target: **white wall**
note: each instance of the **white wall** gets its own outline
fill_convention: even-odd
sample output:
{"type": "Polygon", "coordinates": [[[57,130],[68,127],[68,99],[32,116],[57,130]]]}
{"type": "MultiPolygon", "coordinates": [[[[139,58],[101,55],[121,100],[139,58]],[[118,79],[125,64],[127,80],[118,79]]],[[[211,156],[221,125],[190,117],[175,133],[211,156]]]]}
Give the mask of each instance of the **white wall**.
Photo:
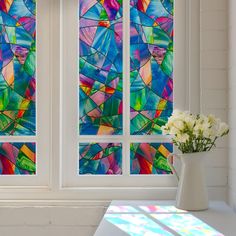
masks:
{"type": "Polygon", "coordinates": [[[28,236],[32,235],[37,236],[66,236],[64,235],[73,236],[88,236],[93,235],[105,211],[105,207],[99,204],[95,207],[91,206],[86,206],[86,203],[82,205],[74,203],[69,205],[67,204],[60,203],[59,206],[46,206],[48,207],[39,206],[29,207],[31,206],[13,207],[0,207],[0,235],[12,236],[16,235],[23,236],[28,236]]]}
{"type": "MultiPolygon", "coordinates": [[[[228,103],[228,98],[227,91],[228,87],[227,74],[228,29],[227,21],[228,13],[228,0],[201,0],[201,16],[200,14],[201,22],[201,75],[201,97],[200,95],[201,112],[207,114],[211,113],[221,118],[222,120],[227,121],[228,103]]],[[[217,193],[226,199],[227,197],[228,171],[228,164],[227,137],[217,143],[217,148],[215,149],[209,162],[207,170],[208,174],[208,186],[214,187],[217,193]]]]}
{"type": "Polygon", "coordinates": [[[234,0],[229,0],[229,117],[230,129],[231,127],[229,138],[230,136],[229,145],[229,199],[231,204],[234,208],[236,211],[236,121],[236,67],[236,44],[235,46],[236,38],[236,24],[235,26],[236,18],[236,13],[235,15],[236,7],[236,1],[234,0]]]}

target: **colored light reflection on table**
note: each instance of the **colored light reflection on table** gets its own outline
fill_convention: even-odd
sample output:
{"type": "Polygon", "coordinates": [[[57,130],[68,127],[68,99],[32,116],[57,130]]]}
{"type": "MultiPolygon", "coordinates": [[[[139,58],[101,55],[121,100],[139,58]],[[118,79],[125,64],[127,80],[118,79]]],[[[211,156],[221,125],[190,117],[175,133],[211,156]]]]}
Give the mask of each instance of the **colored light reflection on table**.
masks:
{"type": "Polygon", "coordinates": [[[130,214],[124,214],[121,213],[117,214],[107,214],[105,215],[105,219],[116,226],[129,235],[136,236],[146,236],[146,235],[150,236],[154,235],[159,236],[172,236],[174,235],[167,231],[151,219],[148,217],[142,214],[134,214],[136,213],[130,214]]]}
{"type": "Polygon", "coordinates": [[[104,218],[111,223],[129,235],[134,236],[150,236],[154,235],[159,236],[171,236],[175,235],[188,236],[200,236],[204,235],[211,236],[225,236],[219,232],[212,227],[207,224],[191,214],[189,212],[178,209],[173,206],[159,206],[155,205],[143,206],[113,206],[115,205],[109,207],[106,214],[104,218]]]}
{"type": "Polygon", "coordinates": [[[151,216],[169,228],[170,228],[182,236],[200,236],[204,235],[211,236],[222,236],[224,235],[220,233],[210,226],[192,215],[187,213],[187,214],[170,213],[168,214],[151,214],[151,216]]]}
{"type": "Polygon", "coordinates": [[[133,207],[131,206],[110,206],[107,211],[107,213],[138,213],[139,211],[133,207]]]}
{"type": "Polygon", "coordinates": [[[187,211],[179,209],[174,206],[162,206],[150,205],[148,206],[139,206],[139,208],[140,208],[146,212],[151,213],[186,213],[187,211]]]}

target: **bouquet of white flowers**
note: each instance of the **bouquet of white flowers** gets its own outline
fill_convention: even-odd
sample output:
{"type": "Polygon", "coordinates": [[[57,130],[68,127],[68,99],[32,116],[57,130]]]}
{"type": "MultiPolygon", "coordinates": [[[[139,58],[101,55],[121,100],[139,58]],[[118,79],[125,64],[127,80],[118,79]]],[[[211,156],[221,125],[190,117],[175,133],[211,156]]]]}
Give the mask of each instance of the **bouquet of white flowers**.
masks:
{"type": "Polygon", "coordinates": [[[229,128],[227,124],[223,122],[219,119],[212,115],[205,116],[201,114],[195,115],[187,111],[183,111],[175,110],[172,115],[168,120],[165,126],[162,127],[163,134],[172,135],[172,141],[178,148],[182,153],[186,153],[201,152],[210,151],[213,146],[215,146],[215,143],[218,138],[228,134],[229,128]]]}

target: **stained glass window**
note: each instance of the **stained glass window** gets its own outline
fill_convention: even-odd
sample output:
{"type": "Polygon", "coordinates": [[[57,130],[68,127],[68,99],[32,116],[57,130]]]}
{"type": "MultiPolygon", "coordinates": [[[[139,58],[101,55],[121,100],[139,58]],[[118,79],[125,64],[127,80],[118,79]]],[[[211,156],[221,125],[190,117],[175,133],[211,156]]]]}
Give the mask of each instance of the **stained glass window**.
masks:
{"type": "MultiPolygon", "coordinates": [[[[35,138],[36,132],[36,44],[36,0],[2,0],[0,3],[0,136],[13,136],[31,136],[30,140],[35,138]]],[[[0,175],[36,175],[36,142],[0,142],[0,175]]]]}
{"type": "Polygon", "coordinates": [[[36,38],[35,16],[36,12],[36,4],[35,0],[30,1],[22,0],[15,0],[11,1],[5,0],[1,0],[0,5],[0,69],[0,135],[22,135],[26,136],[30,135],[34,135],[36,130],[35,101],[36,78],[35,77],[35,60],[36,46],[35,42],[36,38]]]}
{"type": "Polygon", "coordinates": [[[161,128],[167,121],[173,110],[173,0],[131,0],[122,4],[122,0],[100,0],[96,1],[80,0],[79,5],[79,96],[79,148],[78,175],[90,174],[94,175],[123,174],[130,175],[138,174],[143,175],[172,174],[167,162],[167,157],[173,148],[171,143],[165,142],[157,143],[146,139],[147,135],[162,135],[161,128]],[[130,51],[125,51],[122,56],[123,43],[129,44],[130,51]],[[124,58],[130,61],[130,65],[122,62],[124,58]],[[89,140],[88,135],[96,139],[94,143],[89,140]],[[131,167],[123,170],[121,163],[131,167]],[[130,35],[130,39],[126,42],[126,36],[130,35]],[[131,133],[126,133],[128,125],[131,133]],[[129,94],[122,94],[122,91],[128,91],[129,94]],[[137,140],[142,135],[142,142],[137,140]],[[124,32],[122,28],[131,30],[124,32]],[[109,139],[115,138],[115,143],[109,139]]]}
{"type": "Polygon", "coordinates": [[[130,126],[132,135],[153,134],[161,134],[161,128],[167,121],[173,110],[173,0],[130,0],[130,54],[131,60],[130,65],[130,105],[131,119],[130,126]]]}
{"type": "Polygon", "coordinates": [[[3,142],[5,143],[0,143],[0,174],[3,175],[34,175],[36,172],[36,148],[35,143],[23,143],[17,142],[13,143],[3,142]]]}
{"type": "Polygon", "coordinates": [[[111,175],[120,175],[122,172],[122,144],[120,143],[81,143],[79,147],[79,153],[80,157],[79,164],[80,167],[79,172],[81,174],[85,174],[106,175],[104,174],[111,175]]]}
{"type": "Polygon", "coordinates": [[[79,64],[80,70],[79,81],[80,85],[79,96],[80,135],[113,135],[122,134],[122,73],[123,69],[122,62],[122,0],[117,0],[111,1],[109,0],[97,1],[79,0],[80,7],[79,14],[79,64]]]}
{"type": "Polygon", "coordinates": [[[171,173],[171,169],[167,163],[167,158],[169,154],[173,152],[173,147],[171,143],[131,143],[130,148],[130,170],[131,174],[169,174],[171,173]]]}

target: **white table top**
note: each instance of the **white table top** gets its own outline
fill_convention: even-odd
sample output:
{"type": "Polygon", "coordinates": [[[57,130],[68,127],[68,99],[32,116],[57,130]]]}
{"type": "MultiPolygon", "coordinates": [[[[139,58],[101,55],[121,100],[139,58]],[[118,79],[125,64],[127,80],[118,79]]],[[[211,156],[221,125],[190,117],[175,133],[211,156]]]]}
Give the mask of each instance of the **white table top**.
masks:
{"type": "Polygon", "coordinates": [[[129,235],[136,236],[171,236],[175,235],[182,236],[205,236],[203,235],[212,236],[236,236],[236,215],[226,203],[222,202],[211,202],[208,211],[189,212],[176,209],[173,201],[112,201],[97,230],[94,236],[125,236],[129,235]]]}

